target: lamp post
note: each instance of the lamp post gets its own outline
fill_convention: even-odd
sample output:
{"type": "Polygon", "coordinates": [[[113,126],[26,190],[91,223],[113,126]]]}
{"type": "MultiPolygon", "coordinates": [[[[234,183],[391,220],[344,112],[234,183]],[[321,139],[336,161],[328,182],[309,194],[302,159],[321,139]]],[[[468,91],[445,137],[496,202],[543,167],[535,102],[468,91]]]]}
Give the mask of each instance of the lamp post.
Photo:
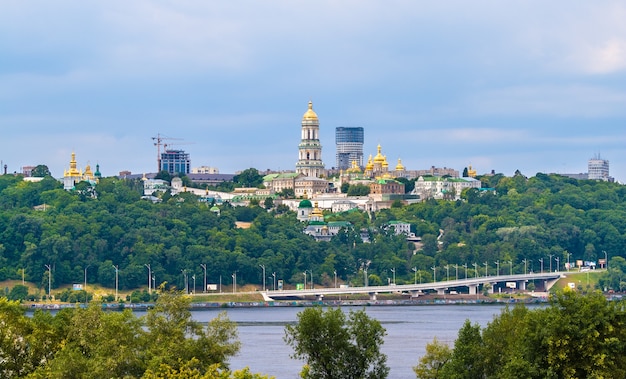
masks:
{"type": "Polygon", "coordinates": [[[265,271],[265,265],[259,264],[259,268],[260,267],[262,268],[263,280],[263,292],[265,292],[266,288],[265,271]]]}
{"type": "Polygon", "coordinates": [[[188,294],[188,280],[187,271],[186,269],[182,269],[181,271],[183,274],[184,280],[185,294],[188,294]]]}
{"type": "Polygon", "coordinates": [[[523,260],[524,266],[524,275],[527,275],[527,259],[525,259],[523,260]]]}
{"type": "Polygon", "coordinates": [[[156,276],[154,275],[152,275],[152,278],[153,288],[156,289],[156,276]]]}
{"type": "Polygon", "coordinates": [[[396,271],[395,268],[391,268],[390,270],[392,271],[393,277],[393,285],[397,284],[396,283],[395,276],[396,271]]]}
{"type": "Polygon", "coordinates": [[[468,266],[466,262],[463,266],[465,270],[465,279],[469,278],[468,277],[468,266]]]}
{"type": "Polygon", "coordinates": [[[541,258],[539,259],[540,265],[540,273],[543,273],[543,258],[541,258]]]}
{"type": "Polygon", "coordinates": [[[310,269],[308,270],[310,274],[310,289],[314,289],[314,282],[313,271],[310,269]]]}
{"type": "Polygon", "coordinates": [[[488,275],[488,262],[484,262],[485,268],[485,277],[489,276],[488,275]]]}
{"type": "Polygon", "coordinates": [[[552,272],[552,259],[553,255],[551,254],[549,254],[549,260],[550,258],[549,267],[549,271],[552,272]]]}
{"type": "Polygon", "coordinates": [[[458,265],[456,264],[454,265],[455,269],[455,280],[458,281],[458,265]]]}
{"type": "Polygon", "coordinates": [[[436,282],[436,267],[434,266],[430,268],[433,270],[433,282],[436,282]]]}
{"type": "Polygon", "coordinates": [[[204,271],[204,282],[203,293],[206,293],[207,289],[207,269],[206,264],[200,264],[204,271]]]}
{"type": "Polygon", "coordinates": [[[446,281],[449,281],[449,265],[445,265],[444,267],[446,270],[446,281]]]}
{"type": "Polygon", "coordinates": [[[151,272],[151,268],[150,264],[144,264],[145,268],[146,266],[148,270],[148,291],[150,295],[152,291],[151,282],[152,275],[151,272]]]}
{"type": "Polygon", "coordinates": [[[414,273],[414,284],[417,284],[417,269],[418,268],[414,267],[413,266],[412,271],[414,271],[415,275],[414,273]]]}
{"type": "Polygon", "coordinates": [[[85,300],[85,304],[89,303],[88,302],[87,287],[87,270],[90,266],[91,265],[87,265],[84,269],[84,284],[85,300]]]}
{"type": "Polygon", "coordinates": [[[236,283],[237,279],[235,278],[237,278],[236,271],[230,276],[233,278],[233,293],[237,292],[236,291],[236,283]]]}
{"type": "Polygon", "coordinates": [[[193,285],[193,290],[192,294],[194,294],[195,296],[196,290],[196,279],[195,275],[196,274],[192,275],[193,285]]]}
{"type": "Polygon", "coordinates": [[[307,277],[306,270],[303,272],[304,280],[304,290],[306,290],[307,277]]]}
{"type": "Polygon", "coordinates": [[[43,265],[47,268],[48,272],[48,300],[51,301],[51,265],[47,264],[45,265],[43,265]]]}
{"type": "Polygon", "coordinates": [[[512,277],[513,273],[513,269],[511,268],[513,268],[512,264],[512,260],[509,260],[508,262],[510,265],[510,274],[512,277]]]}
{"type": "Polygon", "coordinates": [[[475,271],[475,278],[478,278],[478,268],[477,268],[478,266],[476,262],[473,263],[473,264],[475,271]]]}
{"type": "Polygon", "coordinates": [[[274,272],[272,273],[273,279],[273,290],[276,291],[276,273],[274,272]]]}
{"type": "Polygon", "coordinates": [[[500,263],[499,260],[496,260],[495,262],[497,269],[496,276],[499,276],[500,275],[499,271],[499,267],[500,263]]]}
{"type": "Polygon", "coordinates": [[[334,270],[334,288],[337,288],[337,272],[338,271],[334,270]]]}
{"type": "MultiPolygon", "coordinates": [[[[603,250],[603,252],[605,256],[605,269],[608,270],[608,256],[607,252],[603,250]]],[[[569,254],[568,256],[568,264],[569,262],[569,254]]]]}
{"type": "Polygon", "coordinates": [[[118,286],[119,280],[118,282],[119,266],[117,265],[113,265],[113,267],[115,271],[115,298],[117,302],[118,300],[118,286]]]}
{"type": "Polygon", "coordinates": [[[559,261],[559,257],[555,257],[555,259],[557,267],[556,271],[557,273],[560,269],[559,261]]]}
{"type": "Polygon", "coordinates": [[[570,253],[566,251],[565,254],[566,252],[567,258],[567,271],[569,272],[571,267],[570,264],[570,259],[571,253],[570,253]]]}

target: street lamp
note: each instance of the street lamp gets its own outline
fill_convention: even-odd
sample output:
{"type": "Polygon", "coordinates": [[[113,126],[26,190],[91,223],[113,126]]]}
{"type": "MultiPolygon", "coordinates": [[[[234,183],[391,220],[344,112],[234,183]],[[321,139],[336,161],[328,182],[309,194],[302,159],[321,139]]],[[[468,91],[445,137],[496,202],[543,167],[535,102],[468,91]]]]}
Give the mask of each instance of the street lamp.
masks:
{"type": "MultiPolygon", "coordinates": [[[[607,252],[603,250],[603,252],[605,256],[605,269],[608,270],[608,257],[607,252]]],[[[569,254],[568,256],[568,264],[569,262],[569,254]]]]}
{"type": "Polygon", "coordinates": [[[444,267],[446,270],[446,281],[449,281],[449,265],[445,265],[444,267]]]}
{"type": "Polygon", "coordinates": [[[236,291],[236,283],[237,279],[236,270],[231,276],[233,279],[233,293],[237,292],[236,291]]]}
{"type": "Polygon", "coordinates": [[[527,275],[527,259],[525,259],[523,260],[524,266],[524,275],[527,275]]]}
{"type": "Polygon", "coordinates": [[[436,282],[436,267],[434,266],[430,268],[433,270],[433,282],[436,282]]]}
{"type": "Polygon", "coordinates": [[[484,262],[485,268],[485,277],[489,276],[488,275],[488,262],[484,262]]]}
{"type": "Polygon", "coordinates": [[[455,280],[458,281],[458,265],[456,264],[454,265],[455,269],[455,280]]]}
{"type": "Polygon", "coordinates": [[[395,275],[396,271],[395,268],[391,268],[390,270],[392,271],[393,277],[393,282],[394,286],[396,284],[395,275]]]}
{"type": "Polygon", "coordinates": [[[263,280],[263,291],[264,293],[266,289],[265,270],[265,265],[259,264],[259,268],[260,267],[262,268],[263,280]]]}
{"type": "Polygon", "coordinates": [[[88,302],[87,289],[87,268],[91,266],[89,265],[87,265],[84,269],[84,284],[85,300],[85,304],[89,303],[88,302]]]}
{"type": "Polygon", "coordinates": [[[203,293],[206,293],[207,289],[207,269],[206,264],[200,264],[204,271],[204,282],[203,293]]]}
{"type": "Polygon", "coordinates": [[[478,266],[476,262],[473,263],[473,264],[475,271],[475,278],[478,278],[478,268],[477,268],[478,266]]]}
{"type": "Polygon", "coordinates": [[[513,271],[512,266],[513,268],[512,264],[512,260],[509,260],[508,262],[510,265],[510,273],[511,277],[513,275],[513,271]]]}
{"type": "Polygon", "coordinates": [[[193,290],[192,294],[194,294],[195,296],[196,290],[196,279],[195,275],[196,274],[192,275],[193,285],[193,290]]]}
{"type": "Polygon", "coordinates": [[[307,278],[306,269],[303,273],[304,279],[304,290],[306,290],[306,285],[307,281],[306,276],[307,278]]]}
{"type": "Polygon", "coordinates": [[[466,262],[463,266],[465,269],[465,279],[469,278],[468,277],[468,266],[466,262]]]}
{"type": "Polygon", "coordinates": [[[553,255],[551,254],[549,254],[550,263],[549,266],[549,271],[552,272],[552,259],[553,255]]]}
{"type": "Polygon", "coordinates": [[[113,265],[113,267],[115,271],[115,298],[117,302],[118,300],[118,286],[119,280],[118,282],[119,266],[117,265],[113,265]]]}
{"type": "Polygon", "coordinates": [[[499,267],[500,263],[498,259],[496,262],[495,260],[496,268],[497,266],[497,271],[496,276],[499,276],[500,275],[499,271],[499,267]]]}
{"type": "Polygon", "coordinates": [[[313,272],[310,268],[308,271],[310,274],[310,289],[314,289],[314,281],[313,272]]]}
{"type": "Polygon", "coordinates": [[[183,273],[184,279],[185,294],[188,294],[188,280],[187,271],[186,269],[182,269],[181,272],[183,273]]]}
{"type": "Polygon", "coordinates": [[[540,273],[543,273],[543,258],[541,258],[539,259],[540,265],[540,273]]]}
{"type": "Polygon", "coordinates": [[[151,272],[151,268],[150,264],[144,264],[144,266],[148,268],[148,286],[149,284],[148,291],[150,295],[151,293],[152,288],[151,285],[151,280],[152,276],[151,272]]]}
{"type": "Polygon", "coordinates": [[[51,265],[47,264],[45,265],[43,265],[47,268],[48,272],[48,300],[51,301],[51,265]]]}
{"type": "Polygon", "coordinates": [[[560,269],[559,262],[559,257],[555,257],[555,259],[557,267],[556,271],[557,273],[560,269]]]}
{"type": "Polygon", "coordinates": [[[338,271],[334,270],[334,287],[337,288],[337,272],[338,271]]]}
{"type": "Polygon", "coordinates": [[[411,269],[413,270],[415,274],[414,275],[414,284],[417,284],[417,268],[415,267],[411,269]]]}
{"type": "Polygon", "coordinates": [[[274,272],[272,273],[273,279],[273,289],[275,292],[276,288],[276,273],[274,272]]]}

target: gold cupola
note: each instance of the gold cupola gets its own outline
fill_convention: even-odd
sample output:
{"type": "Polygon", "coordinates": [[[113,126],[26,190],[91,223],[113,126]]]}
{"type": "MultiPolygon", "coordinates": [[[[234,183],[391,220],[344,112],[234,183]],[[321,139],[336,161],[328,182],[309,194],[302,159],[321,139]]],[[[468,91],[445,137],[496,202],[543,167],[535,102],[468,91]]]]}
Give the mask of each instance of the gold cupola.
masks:
{"type": "Polygon", "coordinates": [[[309,101],[308,106],[308,110],[304,113],[303,117],[303,121],[319,121],[318,118],[317,114],[314,112],[312,108],[313,108],[312,101],[309,101]]]}
{"type": "Polygon", "coordinates": [[[398,171],[404,171],[405,169],[405,168],[402,164],[401,160],[399,157],[397,165],[395,166],[395,170],[398,171]]]}
{"type": "Polygon", "coordinates": [[[77,169],[77,163],[75,157],[75,153],[73,152],[72,151],[70,163],[70,167],[68,170],[64,170],[64,177],[73,177],[82,176],[82,172],[81,171],[77,169]]]}
{"type": "Polygon", "coordinates": [[[382,165],[385,160],[385,158],[382,154],[381,151],[382,149],[380,143],[377,147],[377,154],[374,158],[374,163],[376,164],[380,164],[382,165]]]}
{"type": "Polygon", "coordinates": [[[374,169],[374,165],[373,163],[371,154],[370,153],[366,167],[366,171],[372,171],[374,169]]]}

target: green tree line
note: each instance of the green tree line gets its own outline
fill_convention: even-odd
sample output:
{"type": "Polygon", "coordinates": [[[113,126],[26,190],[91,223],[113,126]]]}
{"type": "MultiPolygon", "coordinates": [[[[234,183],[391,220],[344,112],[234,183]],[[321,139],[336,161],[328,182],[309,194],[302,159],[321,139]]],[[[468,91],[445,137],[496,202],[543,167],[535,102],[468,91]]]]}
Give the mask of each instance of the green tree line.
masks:
{"type": "MultiPolygon", "coordinates": [[[[210,211],[210,204],[202,203],[191,192],[165,197],[163,202],[154,204],[141,198],[143,186],[140,180],[102,178],[92,193],[84,190],[65,191],[59,182],[49,176],[36,183],[23,181],[20,176],[0,175],[0,280],[25,278],[47,289],[49,272],[52,287],[73,283],[99,283],[110,288],[115,286],[115,264],[119,269],[119,289],[132,289],[148,285],[148,264],[157,282],[183,288],[183,271],[194,277],[200,289],[204,273],[201,264],[207,267],[207,282],[231,285],[235,276],[239,285],[263,283],[261,264],[266,268],[266,284],[280,278],[289,286],[303,281],[303,271],[315,284],[332,285],[335,273],[339,281],[363,286],[363,268],[367,266],[370,285],[385,284],[395,273],[396,283],[414,282],[418,274],[423,281],[446,278],[445,266],[456,266],[460,276],[465,275],[464,264],[472,276],[474,263],[491,274],[540,270],[540,259],[545,260],[544,269],[562,267],[569,261],[624,257],[623,247],[626,235],[626,187],[613,183],[571,179],[555,175],[538,174],[530,179],[519,174],[513,177],[498,175],[482,177],[484,190],[466,189],[458,201],[433,200],[381,210],[371,214],[359,211],[328,215],[327,220],[349,221],[354,227],[343,230],[329,242],[318,242],[303,233],[304,224],[297,220],[294,212],[268,204],[269,211],[255,203],[246,207],[220,206],[220,216],[210,211]],[[414,245],[385,226],[392,220],[410,222],[421,243],[414,245]],[[250,228],[236,228],[236,221],[251,222],[250,228]],[[369,243],[362,242],[361,233],[369,235],[369,243]]],[[[617,291],[625,281],[620,271],[602,283],[617,291]]]]}

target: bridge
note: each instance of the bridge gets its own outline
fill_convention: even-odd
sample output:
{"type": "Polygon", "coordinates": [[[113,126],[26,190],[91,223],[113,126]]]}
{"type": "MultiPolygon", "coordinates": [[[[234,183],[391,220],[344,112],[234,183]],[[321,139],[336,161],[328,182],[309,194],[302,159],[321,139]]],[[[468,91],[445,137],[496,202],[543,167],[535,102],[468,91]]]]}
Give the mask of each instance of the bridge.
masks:
{"type": "Polygon", "coordinates": [[[560,278],[565,277],[566,272],[551,272],[547,273],[539,273],[508,275],[488,276],[414,284],[358,287],[319,288],[296,290],[279,290],[262,292],[265,301],[293,299],[303,299],[307,297],[314,297],[320,300],[329,295],[369,294],[371,300],[376,300],[376,295],[382,293],[407,293],[413,297],[417,297],[427,291],[435,291],[441,295],[449,293],[450,289],[466,287],[469,294],[477,294],[480,286],[490,285],[488,292],[494,293],[496,289],[513,289],[511,284],[515,282],[515,290],[526,290],[526,283],[533,281],[540,290],[548,291],[560,278]]]}

